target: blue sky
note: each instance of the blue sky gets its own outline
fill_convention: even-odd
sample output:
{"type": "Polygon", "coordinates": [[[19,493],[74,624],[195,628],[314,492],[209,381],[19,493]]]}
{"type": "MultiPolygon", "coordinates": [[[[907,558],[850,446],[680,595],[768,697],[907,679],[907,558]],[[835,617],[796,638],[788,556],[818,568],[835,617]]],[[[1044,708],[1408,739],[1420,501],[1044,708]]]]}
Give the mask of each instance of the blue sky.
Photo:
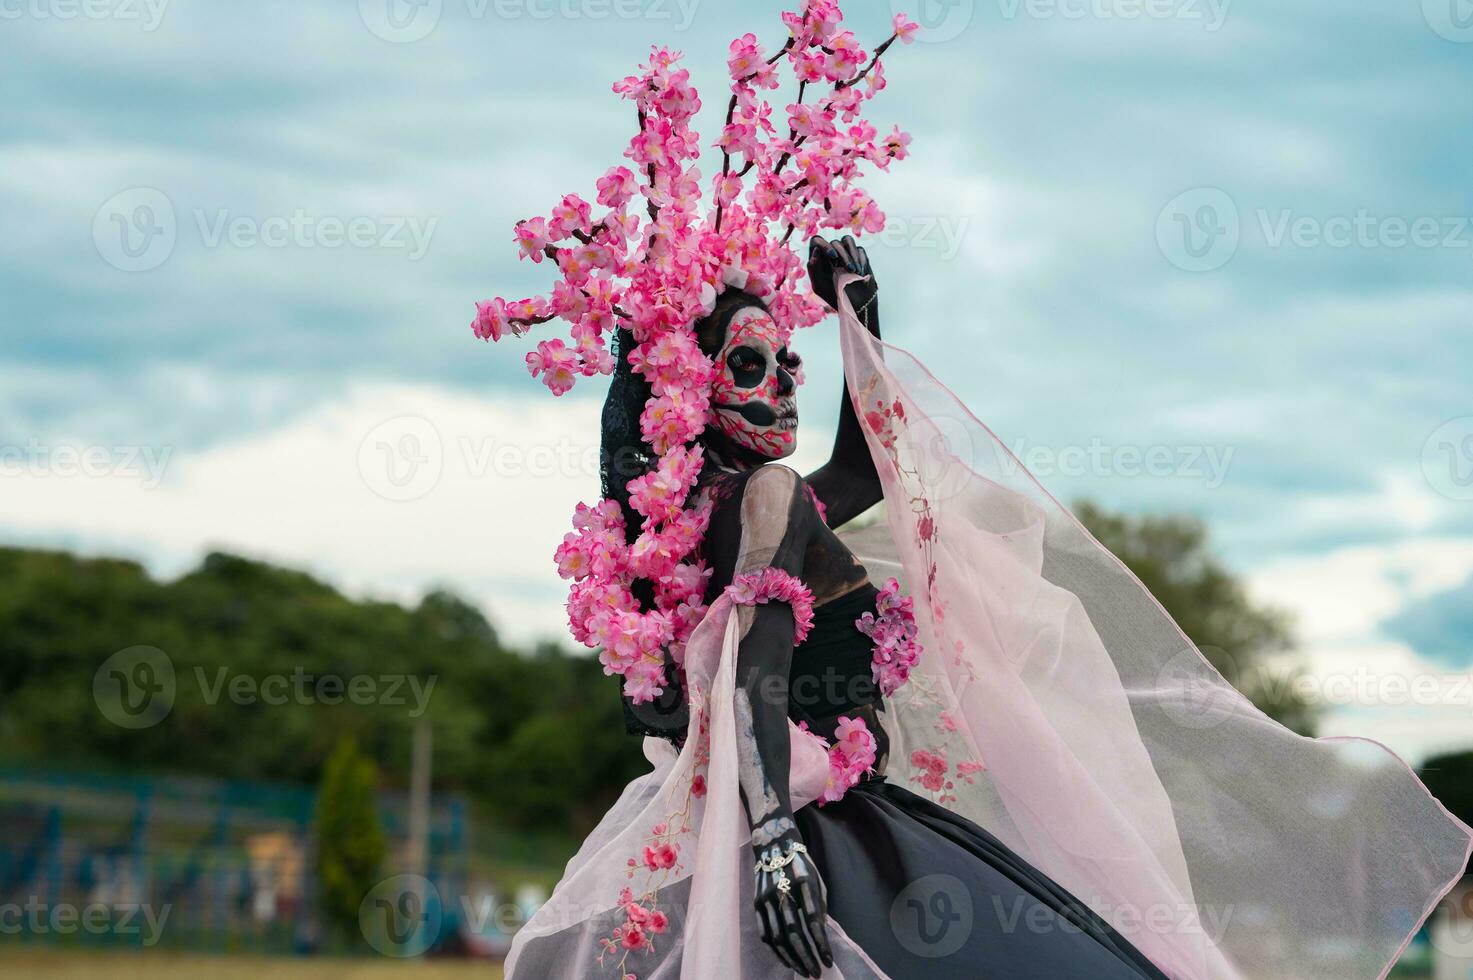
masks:
{"type": "MultiPolygon", "coordinates": [[[[461,0],[229,3],[216,0],[0,0],[5,55],[0,61],[0,301],[5,343],[0,349],[0,540],[132,555],[171,575],[217,545],[305,567],[358,592],[403,596],[446,583],[478,599],[513,636],[557,634],[560,588],[546,557],[574,501],[591,496],[596,387],[556,403],[521,371],[519,351],[483,347],[468,331],[472,300],[544,290],[545,269],[516,263],[510,227],[617,162],[633,118],[608,89],[658,41],[683,49],[710,111],[719,104],[726,41],[748,29],[775,45],[780,4],[674,0],[461,0]]],[[[960,0],[909,7],[931,34],[886,59],[891,85],[871,114],[913,132],[912,159],[870,184],[893,224],[872,248],[891,338],[922,356],[1065,499],[1087,495],[1119,510],[1198,513],[1257,594],[1297,613],[1307,658],[1319,674],[1465,675],[1473,662],[1467,598],[1473,586],[1473,184],[1473,7],[1465,0],[1348,4],[1317,0],[960,0]]],[[[1411,754],[1473,744],[1473,699],[1415,706],[1373,696],[1334,706],[1327,729],[1373,733],[1411,754]]],[[[803,460],[818,462],[839,384],[832,329],[820,327],[799,340],[809,364],[803,460]]],[[[850,24],[866,39],[882,36],[892,7],[851,3],[850,24]]]]}

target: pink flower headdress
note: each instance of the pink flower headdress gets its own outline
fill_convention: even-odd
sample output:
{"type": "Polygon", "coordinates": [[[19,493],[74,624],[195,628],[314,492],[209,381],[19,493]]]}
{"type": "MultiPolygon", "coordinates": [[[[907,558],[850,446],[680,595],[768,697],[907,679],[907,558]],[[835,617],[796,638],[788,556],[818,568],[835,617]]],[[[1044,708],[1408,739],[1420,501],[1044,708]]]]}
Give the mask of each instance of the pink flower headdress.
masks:
{"type": "Polygon", "coordinates": [[[642,437],[659,459],[651,471],[628,484],[631,507],[641,519],[636,537],[618,503],[606,498],[592,508],[581,504],[556,556],[560,573],[573,581],[567,606],[572,634],[582,643],[598,648],[607,673],[623,675],[625,694],[638,704],[656,698],[667,684],[665,652],[680,664],[684,642],[703,616],[707,569],[689,559],[704,534],[710,509],[688,506],[704,460],[694,444],[710,420],[709,386],[717,370],[699,348],[692,329],[728,286],[762,297],[783,332],[818,322],[828,312],[804,282],[804,264],[789,242],[829,229],[858,234],[883,230],[885,216],[857,183],[864,162],[883,169],[906,156],[909,136],[898,129],[883,137],[861,114],[862,105],[886,86],[881,57],[896,40],[911,42],[918,25],[896,14],[891,35],[870,54],[843,25],[838,0],[803,0],[800,10],[782,14],[789,38],[770,56],[750,33],[731,42],[727,64],[731,93],[718,146],[723,158],[703,214],[698,136],[689,125],[702,104],[678,53],[657,45],[641,71],[614,84],[613,91],[635,104],[639,128],[624,154],[630,164],[611,167],[596,183],[596,205],[569,193],[546,214],[517,222],[514,238],[523,258],[555,265],[559,276],[548,296],[476,303],[475,336],[493,341],[559,318],[571,324],[568,338],[541,339],[525,358],[531,374],[560,396],[580,378],[614,373],[615,359],[605,338],[621,327],[634,337],[628,365],[651,385],[640,420],[642,437]],[[777,89],[783,63],[797,76],[797,95],[779,126],[764,92],[777,89]],[[642,578],[653,585],[653,605],[637,600],[633,585],[642,578]],[[823,95],[808,103],[804,97],[820,87],[823,95]]]}

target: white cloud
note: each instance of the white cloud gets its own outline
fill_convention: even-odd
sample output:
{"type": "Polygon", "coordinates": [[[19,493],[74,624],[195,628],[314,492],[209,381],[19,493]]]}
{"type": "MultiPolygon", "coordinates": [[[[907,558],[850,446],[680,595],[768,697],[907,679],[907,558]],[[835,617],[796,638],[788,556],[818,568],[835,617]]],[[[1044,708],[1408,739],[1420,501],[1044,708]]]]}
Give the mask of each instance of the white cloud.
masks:
{"type": "Polygon", "coordinates": [[[324,403],[282,426],[205,449],[173,452],[158,486],[134,471],[93,476],[6,472],[7,535],[33,542],[53,541],[137,555],[161,572],[176,573],[209,548],[232,550],[313,571],[353,591],[411,598],[426,588],[445,582],[483,604],[509,633],[521,636],[561,632],[561,586],[549,557],[577,500],[597,499],[597,402],[591,399],[476,397],[429,387],[358,385],[343,399],[324,403]],[[425,472],[438,463],[440,475],[417,499],[396,501],[389,466],[408,472],[407,452],[423,456],[425,472]],[[432,437],[417,444],[399,442],[400,436],[423,434],[426,424],[432,437]]]}
{"type": "Polygon", "coordinates": [[[1249,590],[1256,599],[1291,610],[1296,616],[1299,635],[1309,645],[1359,642],[1375,635],[1377,626],[1399,612],[1407,603],[1457,587],[1473,575],[1473,539],[1414,537],[1385,544],[1346,547],[1323,554],[1285,558],[1256,568],[1248,576],[1249,590]]]}
{"type": "MultiPolygon", "coordinates": [[[[67,438],[14,448],[0,463],[7,507],[0,534],[13,540],[136,556],[160,574],[178,574],[209,549],[230,550],[310,571],[354,593],[413,600],[428,588],[446,584],[486,608],[496,626],[514,638],[566,638],[562,600],[566,590],[550,558],[577,502],[598,499],[599,398],[552,397],[528,380],[521,396],[476,396],[428,386],[359,384],[300,413],[286,423],[198,450],[160,444],[135,457],[115,442],[92,443],[110,458],[87,476],[73,458],[90,444],[67,438]]],[[[827,453],[820,439],[808,439],[793,464],[807,470],[827,453]]]]}

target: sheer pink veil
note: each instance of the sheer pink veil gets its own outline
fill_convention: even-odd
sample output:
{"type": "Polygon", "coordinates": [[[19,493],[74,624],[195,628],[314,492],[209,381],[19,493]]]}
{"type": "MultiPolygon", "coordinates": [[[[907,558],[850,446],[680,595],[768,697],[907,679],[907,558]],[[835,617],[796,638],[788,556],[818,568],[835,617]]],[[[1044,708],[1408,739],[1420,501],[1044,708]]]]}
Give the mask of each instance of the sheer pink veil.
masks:
{"type": "MultiPolygon", "coordinates": [[[[740,631],[730,600],[722,596],[712,606],[688,642],[685,655],[686,678],[692,709],[687,741],[678,752],[664,739],[645,738],[645,752],[654,769],[631,783],[569,863],[551,897],[515,935],[506,966],[507,977],[588,976],[619,978],[628,972],[644,980],[768,977],[781,966],[772,952],[760,942],[754,906],[751,840],[739,791],[734,703],[736,658],[740,631]],[[643,942],[631,949],[613,932],[633,919],[644,921],[643,942]],[[670,921],[659,931],[647,924],[657,911],[670,921]],[[660,860],[660,848],[669,847],[670,864],[660,860]]],[[[795,809],[818,799],[829,771],[825,743],[789,723],[791,800],[795,809]]],[[[824,980],[884,980],[884,975],[832,919],[828,924],[836,962],[824,980]]]]}
{"type": "MultiPolygon", "coordinates": [[[[1418,926],[1463,873],[1473,833],[1432,798],[1408,767],[1383,745],[1359,739],[1304,739],[1265,717],[1214,670],[1133,575],[1036,482],[995,436],[910,354],[873,339],[841,300],[840,329],[847,381],[884,486],[885,520],[844,536],[877,583],[894,575],[914,601],[924,650],[908,682],[886,701],[884,721],[892,746],[886,777],[980,824],[1073,894],[1175,980],[1357,980],[1383,977],[1418,926]]],[[[516,935],[507,964],[508,977],[637,975],[640,979],[773,976],[779,964],[757,937],[748,833],[739,795],[734,711],[737,620],[725,598],[714,603],[684,652],[692,722],[682,749],[646,738],[651,772],[633,781],[575,855],[550,899],[516,935]]],[[[824,745],[790,725],[792,805],[815,801],[828,774],[824,745]]],[[[883,971],[830,919],[836,966],[825,978],[881,978],[883,971]]],[[[999,915],[1008,929],[1039,928],[1019,911],[978,900],[974,915],[999,915]]]]}
{"type": "Polygon", "coordinates": [[[1464,872],[1473,832],[1436,801],[1402,760],[1381,744],[1361,739],[1307,739],[1268,719],[1218,674],[1135,577],[1026,471],[995,435],[909,353],[873,339],[841,299],[840,330],[847,380],[885,488],[885,522],[847,537],[875,579],[895,573],[915,602],[927,653],[886,713],[894,744],[888,778],[926,793],[991,831],[1109,922],[1165,972],[1176,978],[1280,978],[1340,980],[1384,977],[1421,922],[1464,872]]]}

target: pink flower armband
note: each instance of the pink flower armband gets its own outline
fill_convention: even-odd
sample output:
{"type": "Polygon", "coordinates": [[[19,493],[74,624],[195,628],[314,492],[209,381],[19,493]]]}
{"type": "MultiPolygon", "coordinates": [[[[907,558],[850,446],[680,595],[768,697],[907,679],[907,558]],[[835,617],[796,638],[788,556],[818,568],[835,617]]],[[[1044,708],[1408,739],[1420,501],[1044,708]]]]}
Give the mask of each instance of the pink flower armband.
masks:
{"type": "Polygon", "coordinates": [[[768,567],[737,575],[724,593],[735,604],[753,606],[774,601],[787,603],[792,609],[795,625],[794,645],[801,644],[810,631],[813,620],[813,601],[811,591],[796,577],[778,568],[768,567]]]}

